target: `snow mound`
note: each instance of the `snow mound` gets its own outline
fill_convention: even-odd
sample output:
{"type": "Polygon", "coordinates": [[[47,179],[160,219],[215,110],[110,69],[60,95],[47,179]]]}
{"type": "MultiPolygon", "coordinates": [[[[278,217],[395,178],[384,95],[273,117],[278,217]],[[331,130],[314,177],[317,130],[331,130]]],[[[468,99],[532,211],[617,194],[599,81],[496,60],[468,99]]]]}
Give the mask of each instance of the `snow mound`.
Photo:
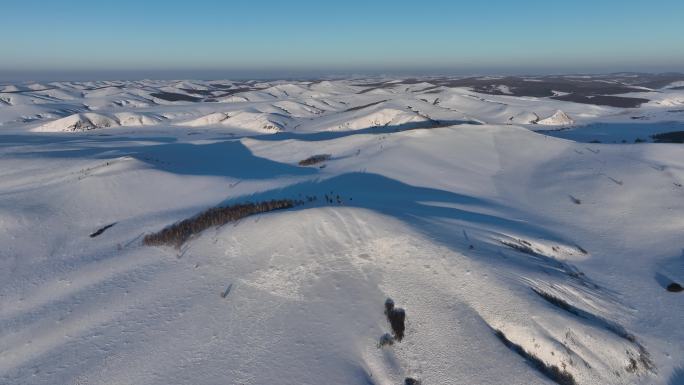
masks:
{"type": "Polygon", "coordinates": [[[654,102],[654,104],[667,107],[678,107],[682,105],[684,105],[684,97],[679,96],[681,97],[673,96],[675,97],[668,97],[656,102],[654,102]]]}
{"type": "Polygon", "coordinates": [[[320,114],[325,111],[315,106],[302,103],[285,100],[285,101],[276,102],[271,106],[275,107],[274,111],[286,114],[293,117],[309,117],[320,114]]]}
{"type": "Polygon", "coordinates": [[[246,102],[250,102],[248,101],[250,100],[245,97],[234,95],[229,96],[216,98],[215,99],[216,101],[220,103],[233,103],[246,102]]]}
{"type": "Polygon", "coordinates": [[[2,87],[0,90],[0,92],[18,92],[31,90],[27,87],[25,87],[18,85],[9,85],[2,87]]]}
{"type": "Polygon", "coordinates": [[[222,102],[238,102],[242,101],[257,102],[273,101],[279,98],[277,96],[267,92],[259,91],[246,91],[233,95],[232,97],[222,98],[216,99],[222,102]]]}
{"type": "Polygon", "coordinates": [[[104,115],[93,113],[78,113],[48,123],[40,126],[33,131],[51,132],[72,131],[86,131],[94,129],[119,126],[117,121],[104,115]]]}
{"type": "Polygon", "coordinates": [[[279,131],[285,129],[292,121],[292,119],[286,115],[273,113],[249,112],[244,111],[232,116],[221,122],[222,125],[248,130],[261,131],[279,131]]]}
{"type": "Polygon", "coordinates": [[[342,131],[366,129],[371,127],[390,126],[390,125],[394,126],[412,123],[425,122],[430,120],[413,112],[394,108],[382,108],[382,109],[369,113],[358,116],[340,123],[335,127],[330,127],[330,130],[338,130],[342,131]]]}
{"type": "Polygon", "coordinates": [[[4,95],[0,94],[0,105],[10,105],[10,106],[14,104],[12,100],[12,96],[10,95],[4,95]]]}
{"type": "Polygon", "coordinates": [[[246,111],[237,111],[233,112],[216,112],[188,121],[178,124],[191,127],[216,126],[217,125],[234,128],[252,131],[279,131],[284,129],[293,122],[290,117],[283,114],[246,111]]]}
{"type": "Polygon", "coordinates": [[[573,119],[572,119],[564,112],[558,109],[553,115],[547,118],[540,120],[537,124],[544,125],[563,126],[567,125],[571,125],[575,123],[573,119]]]}
{"type": "Polygon", "coordinates": [[[665,89],[669,89],[681,87],[684,87],[684,81],[677,81],[673,82],[662,88],[665,89]]]}
{"type": "Polygon", "coordinates": [[[36,91],[44,90],[51,87],[49,87],[40,83],[31,83],[26,85],[26,88],[36,91]]]}
{"type": "Polygon", "coordinates": [[[180,81],[172,85],[175,88],[183,90],[204,91],[209,90],[209,88],[205,85],[190,81],[180,81]]]}
{"type": "Polygon", "coordinates": [[[156,116],[134,113],[122,112],[109,116],[97,113],[78,113],[47,123],[37,127],[32,131],[45,132],[82,131],[87,131],[95,129],[124,126],[143,126],[156,124],[162,119],[156,116]]]}
{"type": "Polygon", "coordinates": [[[513,93],[510,88],[509,86],[505,85],[501,84],[503,85],[497,85],[493,87],[495,89],[501,93],[501,94],[508,95],[513,95],[513,93]]]}
{"type": "Polygon", "coordinates": [[[163,119],[158,116],[126,112],[119,113],[115,113],[114,115],[120,126],[145,126],[156,125],[163,119]]]}
{"type": "Polygon", "coordinates": [[[226,113],[220,112],[216,112],[185,122],[178,124],[191,127],[198,127],[214,125],[219,124],[229,118],[229,115],[226,113]]]}
{"type": "Polygon", "coordinates": [[[115,86],[106,86],[83,92],[83,96],[86,98],[98,98],[115,95],[123,93],[122,88],[115,86]]]}
{"type": "Polygon", "coordinates": [[[115,100],[109,104],[109,106],[116,107],[142,108],[154,106],[155,104],[151,102],[130,98],[125,99],[119,99],[115,100]]]}
{"type": "Polygon", "coordinates": [[[262,90],[262,91],[280,98],[285,97],[299,96],[307,92],[307,89],[297,85],[293,84],[280,84],[262,90]]]}
{"type": "Polygon", "coordinates": [[[80,92],[70,91],[59,89],[48,89],[46,90],[38,90],[32,94],[37,96],[40,95],[59,100],[66,101],[78,100],[81,96],[80,92]]]}
{"type": "Polygon", "coordinates": [[[540,118],[536,113],[527,111],[523,111],[509,118],[509,122],[515,124],[535,124],[539,122],[540,118]]]}

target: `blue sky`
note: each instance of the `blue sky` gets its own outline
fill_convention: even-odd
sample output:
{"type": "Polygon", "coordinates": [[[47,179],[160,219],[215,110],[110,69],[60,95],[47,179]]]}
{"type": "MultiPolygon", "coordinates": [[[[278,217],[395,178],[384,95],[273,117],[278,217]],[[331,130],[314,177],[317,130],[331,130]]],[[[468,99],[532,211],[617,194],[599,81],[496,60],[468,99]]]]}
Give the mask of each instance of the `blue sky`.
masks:
{"type": "Polygon", "coordinates": [[[684,70],[684,1],[680,0],[585,0],[375,1],[369,0],[305,1],[223,1],[201,0],[184,1],[122,0],[113,1],[3,0],[0,10],[3,37],[0,41],[0,72],[137,71],[244,71],[321,73],[379,71],[513,73],[645,70],[650,71],[684,70]]]}

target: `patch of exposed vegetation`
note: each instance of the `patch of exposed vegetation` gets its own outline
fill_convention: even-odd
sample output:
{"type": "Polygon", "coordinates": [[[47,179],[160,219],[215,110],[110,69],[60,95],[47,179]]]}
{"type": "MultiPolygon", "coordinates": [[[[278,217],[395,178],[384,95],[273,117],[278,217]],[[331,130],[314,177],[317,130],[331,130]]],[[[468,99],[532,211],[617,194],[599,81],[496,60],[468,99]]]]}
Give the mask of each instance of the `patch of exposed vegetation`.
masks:
{"type": "Polygon", "coordinates": [[[585,310],[579,308],[558,297],[537,288],[531,288],[534,292],[549,303],[567,312],[584,319],[592,321],[602,326],[606,329],[614,333],[618,336],[633,343],[636,343],[636,337],[620,325],[608,320],[602,318],[585,310]]]}
{"type": "Polygon", "coordinates": [[[495,330],[495,334],[504,345],[525,359],[532,366],[548,378],[560,385],[575,385],[577,384],[572,374],[563,369],[561,369],[557,366],[548,364],[537,357],[533,354],[526,351],[521,346],[514,343],[508,339],[504,333],[499,330],[495,330]]]}
{"type": "Polygon", "coordinates": [[[532,244],[530,242],[523,239],[516,239],[512,241],[502,240],[501,241],[502,244],[522,253],[535,256],[539,254],[537,251],[532,248],[532,244]]]}
{"type": "Polygon", "coordinates": [[[580,316],[580,313],[576,307],[571,305],[565,301],[555,296],[536,288],[532,288],[533,291],[542,298],[553,305],[562,309],[570,313],[575,315],[580,316]]]}
{"type": "Polygon", "coordinates": [[[535,293],[551,304],[569,313],[598,325],[633,344],[637,352],[627,351],[629,364],[626,368],[627,372],[633,373],[637,372],[640,366],[647,371],[654,371],[655,367],[650,357],[649,353],[644,346],[639,343],[635,335],[629,332],[621,325],[617,323],[603,318],[587,311],[579,308],[556,296],[536,288],[531,288],[535,293]]]}
{"type": "MultiPolygon", "coordinates": [[[[533,247],[532,243],[524,239],[519,239],[513,238],[509,240],[499,240],[502,244],[515,250],[521,253],[526,254],[534,258],[539,263],[551,271],[560,272],[578,281],[583,285],[595,289],[599,289],[600,287],[589,280],[584,273],[580,271],[574,266],[558,260],[552,255],[547,255],[542,251],[533,247]]],[[[575,246],[576,250],[583,254],[587,254],[587,251],[578,246],[575,246]]],[[[559,248],[555,246],[551,247],[555,252],[559,252],[559,248]]]]}

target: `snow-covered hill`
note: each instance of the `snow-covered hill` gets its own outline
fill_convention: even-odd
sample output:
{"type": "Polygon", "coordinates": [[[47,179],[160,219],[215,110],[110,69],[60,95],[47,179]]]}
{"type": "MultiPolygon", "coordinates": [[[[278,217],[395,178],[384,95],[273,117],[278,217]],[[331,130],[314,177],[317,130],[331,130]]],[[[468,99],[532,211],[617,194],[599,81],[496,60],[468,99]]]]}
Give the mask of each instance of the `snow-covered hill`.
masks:
{"type": "Polygon", "coordinates": [[[558,110],[551,116],[547,118],[538,121],[537,124],[543,125],[560,126],[567,126],[571,125],[575,123],[573,119],[568,116],[567,114],[560,110],[558,110]]]}
{"type": "Polygon", "coordinates": [[[0,384],[416,384],[602,384],[679,384],[684,378],[684,305],[675,283],[684,284],[684,147],[676,143],[651,143],[650,134],[684,131],[684,115],[665,102],[682,99],[683,91],[665,87],[636,109],[519,95],[522,86],[499,79],[476,80],[497,83],[488,88],[428,78],[424,79],[360,79],[314,82],[146,81],[5,85],[0,90],[0,246],[0,384]],[[165,229],[189,231],[180,246],[151,246],[142,240],[165,229]],[[249,203],[273,207],[290,202],[278,211],[256,210],[249,203]],[[396,308],[385,314],[388,297],[396,308]]]}

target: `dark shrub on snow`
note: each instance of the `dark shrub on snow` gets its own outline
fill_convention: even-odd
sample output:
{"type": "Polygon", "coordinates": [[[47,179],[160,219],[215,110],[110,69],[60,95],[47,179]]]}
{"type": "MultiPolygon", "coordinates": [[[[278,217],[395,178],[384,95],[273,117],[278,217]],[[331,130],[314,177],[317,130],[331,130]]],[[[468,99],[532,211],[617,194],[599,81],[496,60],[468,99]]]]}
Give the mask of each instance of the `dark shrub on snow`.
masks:
{"type": "Polygon", "coordinates": [[[310,157],[300,161],[297,163],[301,166],[308,166],[317,164],[325,161],[330,159],[332,155],[328,154],[317,154],[319,155],[314,155],[310,157]]]}
{"type": "Polygon", "coordinates": [[[394,336],[397,341],[401,341],[403,339],[405,328],[405,319],[406,317],[404,309],[400,308],[396,308],[392,299],[388,298],[385,302],[385,313],[394,333],[394,336]]]}
{"type": "Polygon", "coordinates": [[[668,285],[666,289],[670,292],[680,292],[684,291],[684,288],[678,283],[673,282],[668,285]]]}

